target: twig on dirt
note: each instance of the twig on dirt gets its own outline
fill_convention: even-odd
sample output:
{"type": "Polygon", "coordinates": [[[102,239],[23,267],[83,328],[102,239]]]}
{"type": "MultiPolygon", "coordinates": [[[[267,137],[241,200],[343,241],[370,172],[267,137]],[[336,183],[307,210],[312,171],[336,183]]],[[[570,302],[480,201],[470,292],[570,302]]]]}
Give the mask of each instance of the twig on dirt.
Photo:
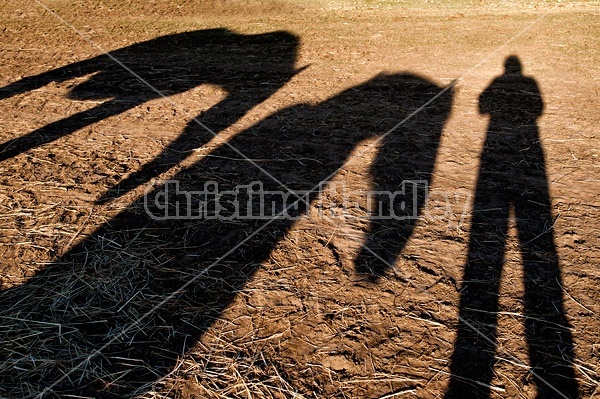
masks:
{"type": "Polygon", "coordinates": [[[382,396],[377,399],[387,399],[399,396],[410,393],[415,393],[416,391],[416,389],[412,388],[405,388],[383,396],[382,396]]]}
{"type": "MultiPolygon", "coordinates": [[[[482,383],[482,382],[470,379],[460,376],[453,375],[453,378],[454,378],[470,383],[480,386],[482,386],[491,390],[498,392],[505,392],[505,389],[501,387],[494,386],[489,384],[482,383]]],[[[448,375],[452,375],[451,373],[442,370],[429,366],[429,370],[430,369],[437,372],[448,375]]]]}
{"type": "Polygon", "coordinates": [[[561,285],[560,281],[556,280],[556,281],[558,285],[565,294],[574,302],[582,308],[588,312],[593,315],[596,313],[584,305],[579,301],[574,298],[566,289],[563,285],[561,285]]]}

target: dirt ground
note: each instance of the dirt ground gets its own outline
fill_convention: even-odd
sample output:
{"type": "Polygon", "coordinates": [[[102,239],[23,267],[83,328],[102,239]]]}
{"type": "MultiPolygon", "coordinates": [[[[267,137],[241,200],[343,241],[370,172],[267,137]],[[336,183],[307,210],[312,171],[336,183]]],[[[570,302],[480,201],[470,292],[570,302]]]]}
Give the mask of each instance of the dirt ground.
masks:
{"type": "MultiPolygon", "coordinates": [[[[477,397],[522,398],[600,397],[600,159],[600,6],[597,2],[503,1],[363,1],[249,2],[241,1],[26,0],[0,3],[0,287],[0,397],[279,398],[451,398],[449,387],[463,368],[483,377],[488,354],[494,369],[483,381],[464,377],[460,382],[480,390],[477,397]],[[143,201],[159,194],[164,180],[179,180],[181,190],[199,191],[211,180],[226,190],[260,180],[268,190],[308,190],[327,180],[326,190],[310,197],[310,210],[291,220],[212,220],[205,218],[154,220],[149,213],[165,211],[143,201]],[[479,112],[479,95],[504,71],[503,64],[513,54],[521,60],[524,75],[536,80],[544,106],[540,118],[527,119],[538,136],[525,143],[484,146],[490,117],[479,112]],[[418,221],[372,221],[365,191],[398,190],[403,179],[428,183],[428,201],[418,194],[418,221]],[[471,299],[463,274],[467,265],[480,264],[479,252],[504,263],[500,274],[471,299]],[[526,205],[514,201],[508,219],[472,223],[478,212],[496,208],[497,194],[514,183],[526,205]],[[473,338],[464,358],[454,345],[473,304],[480,307],[474,330],[488,332],[497,315],[497,332],[473,338]],[[493,182],[474,195],[486,172],[493,182]],[[489,153],[491,167],[480,163],[481,153],[489,153]],[[490,242],[507,240],[499,252],[490,242]],[[535,319],[550,325],[536,330],[535,319]],[[536,205],[551,216],[538,216],[536,205]],[[510,170],[514,158],[520,172],[510,170]],[[544,360],[558,369],[546,370],[544,360]],[[531,369],[532,357],[541,361],[531,369]]],[[[522,129],[520,98],[503,100],[512,127],[522,129]]]]}

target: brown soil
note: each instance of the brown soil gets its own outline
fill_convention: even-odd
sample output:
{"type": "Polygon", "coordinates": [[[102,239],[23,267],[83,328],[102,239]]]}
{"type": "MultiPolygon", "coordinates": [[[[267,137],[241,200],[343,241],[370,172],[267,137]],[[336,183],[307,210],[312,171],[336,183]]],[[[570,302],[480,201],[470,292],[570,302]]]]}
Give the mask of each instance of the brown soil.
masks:
{"type": "MultiPolygon", "coordinates": [[[[489,259],[505,261],[496,293],[489,286],[476,295],[499,298],[493,374],[487,381],[489,397],[533,398],[559,395],[537,380],[539,374],[568,397],[574,397],[570,369],[581,398],[600,397],[600,233],[599,210],[600,8],[597,3],[481,2],[361,2],[123,1],[44,1],[54,14],[34,0],[1,3],[0,124],[0,337],[0,397],[270,398],[440,398],[447,394],[452,374],[471,365],[485,370],[478,348],[457,360],[455,351],[459,314],[468,313],[463,272],[494,246],[488,242],[506,239],[505,253],[488,253],[489,259]],[[309,190],[325,179],[331,183],[296,220],[152,220],[144,207],[144,193],[156,194],[167,179],[177,179],[182,190],[199,191],[212,180],[223,190],[261,180],[267,190],[309,190]],[[536,80],[545,106],[540,118],[527,119],[539,136],[515,150],[515,142],[487,150],[496,165],[486,170],[493,184],[474,200],[489,117],[478,112],[478,97],[502,71],[506,57],[518,55],[525,75],[536,80]],[[428,181],[429,201],[407,211],[419,212],[419,221],[370,222],[366,191],[399,189],[402,180],[428,181]],[[495,184],[506,183],[528,201],[513,203],[507,232],[473,226],[474,209],[496,206],[495,184]],[[532,347],[559,369],[530,368],[532,347]],[[102,53],[107,51],[166,96],[160,96],[102,53]],[[548,280],[524,268],[533,256],[543,275],[558,265],[561,271],[548,280]],[[549,330],[529,331],[531,319],[552,320],[549,330]],[[524,298],[533,281],[541,309],[524,298]],[[544,219],[528,207],[552,213],[542,231],[535,229],[544,219]],[[547,181],[550,204],[544,207],[542,194],[547,181]],[[532,233],[532,244],[518,237],[532,233]],[[549,238],[539,245],[537,231],[549,238]],[[526,155],[541,147],[544,155],[526,155]]],[[[517,99],[503,101],[507,121],[520,129],[526,107],[517,99]]],[[[488,318],[475,316],[484,332],[488,318]]]]}

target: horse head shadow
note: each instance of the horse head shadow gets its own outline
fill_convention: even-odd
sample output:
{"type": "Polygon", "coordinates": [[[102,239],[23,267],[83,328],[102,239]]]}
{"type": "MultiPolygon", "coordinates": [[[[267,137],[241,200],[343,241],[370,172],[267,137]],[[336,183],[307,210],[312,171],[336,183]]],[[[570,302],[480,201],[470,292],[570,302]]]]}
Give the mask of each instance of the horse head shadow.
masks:
{"type": "Polygon", "coordinates": [[[370,280],[375,281],[384,274],[387,269],[393,266],[405,246],[417,223],[427,199],[429,186],[443,127],[449,116],[454,82],[437,92],[431,91],[428,98],[422,96],[423,90],[418,89],[405,94],[407,116],[393,127],[393,131],[383,136],[375,159],[370,168],[374,189],[369,196],[370,225],[366,240],[355,260],[357,270],[368,275],[370,280]]]}

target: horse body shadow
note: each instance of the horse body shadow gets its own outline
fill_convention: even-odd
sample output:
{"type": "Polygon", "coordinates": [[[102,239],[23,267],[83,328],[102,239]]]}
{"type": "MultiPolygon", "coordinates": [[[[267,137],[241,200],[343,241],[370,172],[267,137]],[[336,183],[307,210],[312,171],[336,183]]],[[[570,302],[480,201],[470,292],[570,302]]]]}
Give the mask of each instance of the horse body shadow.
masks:
{"type": "Polygon", "coordinates": [[[18,138],[0,144],[0,161],[4,161],[29,150],[52,142],[83,128],[105,119],[125,112],[148,101],[181,93],[203,84],[219,85],[227,94],[220,102],[195,118],[197,123],[204,125],[202,129],[186,129],[155,159],[148,164],[122,187],[123,194],[152,177],[165,171],[185,158],[187,152],[208,142],[213,136],[234,123],[252,108],[268,98],[299,72],[294,69],[300,40],[295,35],[282,31],[252,35],[238,34],[226,29],[208,29],[167,35],[112,51],[102,55],[68,65],[34,76],[24,78],[0,89],[0,100],[31,91],[53,82],[61,82],[90,75],[88,79],[69,89],[68,98],[79,100],[107,100],[96,106],[49,124],[18,138]]]}

